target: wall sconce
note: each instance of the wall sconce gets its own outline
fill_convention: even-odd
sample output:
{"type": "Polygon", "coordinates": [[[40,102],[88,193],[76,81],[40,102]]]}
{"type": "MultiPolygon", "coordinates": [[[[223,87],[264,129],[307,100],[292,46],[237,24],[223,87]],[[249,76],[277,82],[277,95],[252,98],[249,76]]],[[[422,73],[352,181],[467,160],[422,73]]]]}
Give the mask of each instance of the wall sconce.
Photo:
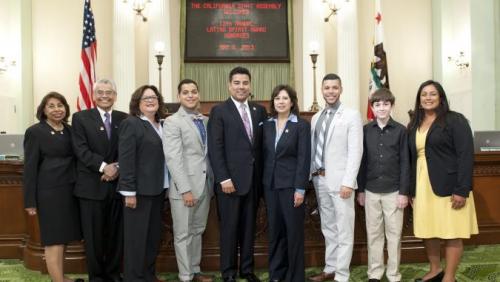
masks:
{"type": "Polygon", "coordinates": [[[318,55],[319,43],[315,41],[314,41],[310,43],[310,55],[313,66],[313,103],[310,108],[311,113],[312,112],[317,112],[321,109],[317,101],[316,86],[316,67],[317,59],[318,55]]]}
{"type": "Polygon", "coordinates": [[[330,12],[327,17],[324,18],[324,22],[329,22],[330,17],[336,15],[338,11],[342,8],[344,4],[349,2],[349,0],[323,0],[323,3],[326,4],[330,12]]]}
{"type": "MultiPolygon", "coordinates": [[[[142,17],[142,21],[145,22],[147,21],[147,17],[145,17],[143,13],[142,13],[146,7],[147,4],[151,3],[151,0],[133,0],[132,3],[132,8],[136,13],[136,15],[142,17]]],[[[123,3],[127,3],[127,0],[123,0],[123,3]]]]}
{"type": "Polygon", "coordinates": [[[464,69],[468,68],[470,64],[466,59],[463,51],[460,51],[458,56],[456,57],[448,56],[448,62],[453,63],[460,69],[464,69]]]}
{"type": "Polygon", "coordinates": [[[165,46],[164,42],[158,41],[157,43],[156,41],[154,48],[156,52],[156,54],[155,56],[157,60],[158,65],[159,77],[159,92],[162,93],[161,73],[162,69],[161,66],[163,62],[164,56],[163,51],[164,53],[165,46]]]}
{"type": "Polygon", "coordinates": [[[7,57],[1,56],[0,57],[0,74],[2,74],[8,70],[9,68],[17,66],[16,65],[16,61],[14,60],[9,60],[5,58],[7,57]]]}

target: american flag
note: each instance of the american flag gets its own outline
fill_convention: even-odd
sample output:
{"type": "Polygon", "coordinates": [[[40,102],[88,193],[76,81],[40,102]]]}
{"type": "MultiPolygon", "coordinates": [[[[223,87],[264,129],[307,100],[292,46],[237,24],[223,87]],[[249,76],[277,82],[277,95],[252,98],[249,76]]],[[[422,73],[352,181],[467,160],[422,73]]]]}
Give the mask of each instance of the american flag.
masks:
{"type": "Polygon", "coordinates": [[[94,107],[92,99],[92,89],[96,80],[95,69],[96,58],[97,56],[96,47],[97,43],[95,33],[95,28],[93,12],[92,12],[90,0],[85,0],[83,18],[83,32],[81,56],[82,65],[79,77],[79,82],[80,94],[77,100],[77,107],[78,111],[88,109],[94,107]]]}

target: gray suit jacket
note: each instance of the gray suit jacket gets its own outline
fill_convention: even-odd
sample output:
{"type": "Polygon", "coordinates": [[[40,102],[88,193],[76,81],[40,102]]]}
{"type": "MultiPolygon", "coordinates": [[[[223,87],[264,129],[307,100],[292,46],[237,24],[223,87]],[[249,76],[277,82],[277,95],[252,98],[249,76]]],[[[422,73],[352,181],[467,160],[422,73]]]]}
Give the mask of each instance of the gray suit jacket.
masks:
{"type": "MultiPolygon", "coordinates": [[[[169,196],[173,199],[182,199],[182,194],[186,192],[191,191],[196,199],[206,195],[213,196],[213,183],[214,179],[212,170],[209,162],[206,145],[204,146],[199,132],[190,115],[181,106],[178,111],[165,120],[163,130],[163,143],[165,158],[171,176],[170,183],[169,196]],[[208,182],[208,191],[205,190],[205,183],[208,182]]],[[[203,122],[206,129],[207,119],[205,116],[203,122]]]]}
{"type": "MultiPolygon", "coordinates": [[[[325,142],[325,176],[329,191],[336,192],[340,191],[340,187],[344,186],[357,189],[357,184],[356,180],[362,157],[363,149],[363,132],[361,116],[358,111],[348,108],[341,104],[334,116],[329,128],[328,135],[325,142]]],[[[322,112],[322,110],[313,116],[311,122],[311,136],[312,140],[311,145],[311,160],[315,160],[316,144],[314,139],[314,135],[317,121],[322,112]]],[[[314,168],[313,161],[311,161],[311,173],[314,168]]]]}

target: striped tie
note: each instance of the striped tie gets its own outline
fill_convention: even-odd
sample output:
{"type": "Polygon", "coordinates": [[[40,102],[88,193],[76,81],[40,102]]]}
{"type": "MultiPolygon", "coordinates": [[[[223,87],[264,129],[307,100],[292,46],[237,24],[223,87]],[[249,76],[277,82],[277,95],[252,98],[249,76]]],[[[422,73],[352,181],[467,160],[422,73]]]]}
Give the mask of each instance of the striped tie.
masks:
{"type": "Polygon", "coordinates": [[[253,138],[252,134],[250,121],[246,110],[246,104],[241,104],[240,107],[240,112],[244,125],[247,135],[251,143],[252,141],[253,143],[253,138]]]}
{"type": "Polygon", "coordinates": [[[320,130],[317,135],[317,141],[315,159],[314,158],[315,164],[317,169],[324,168],[323,157],[323,153],[325,138],[326,128],[332,115],[330,110],[326,110],[326,115],[323,120],[320,130]]]}

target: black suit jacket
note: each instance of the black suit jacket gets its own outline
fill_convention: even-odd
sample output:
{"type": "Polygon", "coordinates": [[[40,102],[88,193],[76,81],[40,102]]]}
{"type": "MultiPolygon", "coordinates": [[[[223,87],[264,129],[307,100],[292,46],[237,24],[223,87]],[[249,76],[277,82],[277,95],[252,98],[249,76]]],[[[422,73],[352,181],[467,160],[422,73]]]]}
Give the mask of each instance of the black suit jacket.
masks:
{"type": "Polygon", "coordinates": [[[208,125],[208,152],[217,185],[215,189],[217,193],[222,193],[220,186],[220,182],[227,179],[231,179],[236,190],[236,195],[244,195],[248,193],[252,186],[259,190],[261,186],[262,164],[261,148],[262,146],[262,125],[267,116],[265,108],[253,102],[249,102],[253,131],[253,142],[251,142],[247,136],[242,119],[231,97],[224,102],[212,108],[208,125]]]}
{"type": "Polygon", "coordinates": [[[65,129],[62,135],[52,129],[45,121],[42,121],[30,127],[26,130],[24,138],[24,172],[23,176],[24,188],[24,199],[25,207],[37,207],[37,194],[39,190],[50,189],[54,187],[66,185],[73,185],[75,181],[75,160],[71,144],[71,130],[69,126],[64,125],[65,129]]]}
{"type": "Polygon", "coordinates": [[[130,116],[121,122],[119,133],[119,141],[118,158],[120,161],[120,173],[118,187],[118,191],[125,191],[136,192],[136,195],[151,196],[156,196],[162,193],[164,189],[164,184],[165,162],[161,138],[150,123],[135,116],[130,116]]]}
{"type": "Polygon", "coordinates": [[[111,138],[109,140],[100,114],[96,108],[75,113],[72,118],[73,138],[73,147],[77,160],[77,180],[74,192],[75,196],[95,200],[103,200],[109,192],[110,189],[115,190],[117,181],[107,182],[100,181],[102,174],[99,170],[102,162],[111,163],[118,161],[118,129],[121,122],[127,117],[127,113],[113,110],[111,116],[112,127],[111,138]]]}
{"type": "MultiPolygon", "coordinates": [[[[455,194],[460,196],[467,197],[472,189],[472,182],[474,153],[472,132],[467,120],[463,115],[455,112],[449,112],[442,124],[435,121],[429,129],[426,137],[425,152],[429,176],[433,191],[437,196],[448,196],[455,194]]],[[[411,160],[411,181],[410,192],[413,197],[415,195],[417,150],[416,149],[416,128],[412,128],[409,134],[409,141],[411,160]]]]}
{"type": "Polygon", "coordinates": [[[278,142],[275,149],[275,142],[276,132],[275,123],[272,119],[264,122],[263,133],[263,154],[264,158],[263,183],[264,189],[278,189],[293,188],[306,189],[307,187],[310,169],[311,146],[310,129],[310,124],[301,118],[296,122],[288,121],[278,142]]]}

